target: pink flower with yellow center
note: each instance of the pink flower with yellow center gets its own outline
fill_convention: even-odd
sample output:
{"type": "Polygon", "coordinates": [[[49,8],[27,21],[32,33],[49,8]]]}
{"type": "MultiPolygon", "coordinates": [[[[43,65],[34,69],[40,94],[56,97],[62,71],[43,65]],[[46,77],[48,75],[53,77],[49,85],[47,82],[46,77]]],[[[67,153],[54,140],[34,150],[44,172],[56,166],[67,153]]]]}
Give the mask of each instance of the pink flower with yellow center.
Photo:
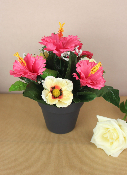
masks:
{"type": "Polygon", "coordinates": [[[79,74],[80,75],[80,79],[75,72],[74,74],[73,72],[73,76],[76,77],[77,81],[79,78],[81,86],[87,86],[95,89],[99,89],[100,90],[103,86],[104,88],[104,85],[106,81],[104,80],[103,73],[104,72],[100,62],[98,64],[94,62],[89,62],[89,60],[79,60],[81,61],[77,63],[76,66],[77,67],[76,70],[79,74]]]}
{"type": "Polygon", "coordinates": [[[16,56],[18,58],[18,62],[17,60],[15,61],[13,66],[13,70],[10,70],[10,75],[13,75],[15,77],[25,77],[35,81],[38,75],[43,74],[43,71],[47,68],[43,68],[45,67],[46,60],[41,56],[32,57],[29,53],[28,53],[24,59],[20,57],[18,53],[15,53],[14,56],[16,56]]]}
{"type": "Polygon", "coordinates": [[[59,25],[60,23],[60,28],[58,32],[58,34],[56,34],[52,33],[51,36],[45,37],[43,37],[39,43],[46,46],[45,50],[50,51],[51,51],[57,55],[59,57],[60,57],[62,53],[69,51],[74,51],[74,49],[78,46],[81,50],[81,48],[83,44],[80,42],[78,37],[76,36],[70,35],[67,37],[63,37],[63,26],[65,23],[62,24],[62,26],[60,22],[59,25]]]}
{"type": "Polygon", "coordinates": [[[68,80],[69,79],[56,78],[52,76],[47,76],[49,77],[46,77],[44,82],[43,83],[44,90],[42,92],[42,97],[43,99],[46,103],[51,105],[56,104],[57,107],[65,107],[69,106],[72,102],[73,96],[72,92],[73,88],[73,84],[72,81],[68,80]]]}

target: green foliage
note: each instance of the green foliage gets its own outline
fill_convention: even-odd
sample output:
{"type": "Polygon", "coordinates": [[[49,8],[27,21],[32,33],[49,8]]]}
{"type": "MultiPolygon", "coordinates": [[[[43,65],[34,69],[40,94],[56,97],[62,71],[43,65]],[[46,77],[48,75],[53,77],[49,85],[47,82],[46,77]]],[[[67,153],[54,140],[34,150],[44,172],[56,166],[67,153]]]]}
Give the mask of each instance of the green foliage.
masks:
{"type": "Polygon", "coordinates": [[[20,77],[20,79],[24,80],[26,83],[34,82],[36,82],[32,80],[25,77],[20,77]]]}
{"type": "Polygon", "coordinates": [[[64,61],[66,60],[60,58],[52,52],[49,52],[49,55],[47,59],[46,60],[46,68],[56,71],[57,71],[57,77],[59,77],[64,78],[67,70],[68,65],[68,61],[64,61]]]}
{"type": "Polygon", "coordinates": [[[16,81],[14,84],[13,83],[9,89],[9,92],[14,91],[21,91],[26,89],[27,83],[25,83],[19,80],[20,81],[16,81]]]}
{"type": "Polygon", "coordinates": [[[93,100],[97,97],[95,93],[89,92],[77,92],[77,94],[74,94],[74,96],[73,100],[75,103],[82,102],[88,102],[93,100]]]}
{"type": "Polygon", "coordinates": [[[125,108],[127,112],[127,99],[125,103],[125,108]]]}
{"type": "Polygon", "coordinates": [[[127,99],[124,104],[124,101],[120,103],[120,106],[119,107],[121,111],[122,112],[127,114],[127,99]]]}
{"type": "Polygon", "coordinates": [[[56,77],[57,75],[57,71],[49,69],[45,68],[47,69],[43,72],[43,74],[39,76],[43,79],[44,79],[48,76],[52,76],[56,77]]]}
{"type": "Polygon", "coordinates": [[[49,52],[49,55],[46,60],[46,68],[50,69],[55,70],[54,68],[55,66],[54,62],[57,57],[53,52],[49,52]]]}
{"type": "Polygon", "coordinates": [[[82,91],[85,91],[95,93],[97,97],[101,97],[101,96],[107,101],[118,107],[119,107],[120,99],[119,94],[119,90],[117,89],[112,89],[114,88],[110,86],[106,86],[105,84],[105,86],[100,89],[101,90],[91,88],[86,86],[84,87],[82,87],[82,91]]]}
{"type": "Polygon", "coordinates": [[[123,119],[124,121],[126,119],[127,115],[127,99],[124,104],[124,101],[120,103],[119,107],[121,111],[121,112],[125,113],[125,115],[123,119]]]}
{"type": "Polygon", "coordinates": [[[101,96],[107,101],[118,107],[119,107],[120,99],[119,94],[119,90],[117,89],[112,89],[114,88],[110,86],[106,86],[106,93],[101,96]]]}
{"type": "Polygon", "coordinates": [[[43,100],[41,94],[42,96],[43,86],[42,85],[36,84],[33,82],[32,82],[28,84],[24,92],[23,91],[23,96],[28,97],[32,99],[41,103],[45,104],[47,103],[43,100]]]}
{"type": "Polygon", "coordinates": [[[69,61],[68,67],[67,70],[65,77],[67,79],[72,80],[72,74],[76,72],[77,56],[72,52],[70,52],[69,61]]]}

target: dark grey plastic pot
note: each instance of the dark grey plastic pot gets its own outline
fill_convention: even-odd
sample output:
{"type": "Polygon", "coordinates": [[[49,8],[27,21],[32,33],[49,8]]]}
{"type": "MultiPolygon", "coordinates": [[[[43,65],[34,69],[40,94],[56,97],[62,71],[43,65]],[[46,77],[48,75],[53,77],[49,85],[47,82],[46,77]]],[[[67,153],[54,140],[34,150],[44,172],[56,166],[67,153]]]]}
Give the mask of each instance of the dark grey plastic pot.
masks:
{"type": "Polygon", "coordinates": [[[80,102],[82,103],[74,103],[70,105],[67,107],[62,108],[58,108],[54,106],[42,104],[43,103],[38,103],[42,110],[46,125],[49,130],[54,133],[59,134],[63,134],[67,133],[71,131],[75,128],[76,123],[80,109],[84,102],[80,102]]]}

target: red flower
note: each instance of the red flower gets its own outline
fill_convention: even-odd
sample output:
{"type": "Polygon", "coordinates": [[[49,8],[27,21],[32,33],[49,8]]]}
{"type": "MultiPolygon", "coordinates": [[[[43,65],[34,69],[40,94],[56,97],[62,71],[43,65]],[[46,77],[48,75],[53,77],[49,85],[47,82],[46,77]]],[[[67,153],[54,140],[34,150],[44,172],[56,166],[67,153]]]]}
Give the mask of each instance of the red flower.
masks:
{"type": "Polygon", "coordinates": [[[85,55],[86,55],[87,58],[91,59],[93,55],[91,52],[87,51],[83,51],[81,55],[81,57],[85,55]]]}

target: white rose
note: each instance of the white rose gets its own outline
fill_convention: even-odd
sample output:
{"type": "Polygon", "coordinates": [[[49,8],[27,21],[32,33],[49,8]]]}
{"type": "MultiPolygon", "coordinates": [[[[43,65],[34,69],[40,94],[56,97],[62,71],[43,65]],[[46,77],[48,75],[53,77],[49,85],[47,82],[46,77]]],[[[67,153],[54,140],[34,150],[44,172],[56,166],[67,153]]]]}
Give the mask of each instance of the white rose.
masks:
{"type": "Polygon", "coordinates": [[[98,121],[96,126],[93,130],[94,133],[92,138],[91,141],[93,143],[99,148],[103,149],[107,155],[110,155],[114,157],[118,157],[121,152],[126,148],[127,148],[127,125],[126,121],[120,119],[114,120],[116,119],[112,119],[105,117],[97,115],[98,121]]]}

